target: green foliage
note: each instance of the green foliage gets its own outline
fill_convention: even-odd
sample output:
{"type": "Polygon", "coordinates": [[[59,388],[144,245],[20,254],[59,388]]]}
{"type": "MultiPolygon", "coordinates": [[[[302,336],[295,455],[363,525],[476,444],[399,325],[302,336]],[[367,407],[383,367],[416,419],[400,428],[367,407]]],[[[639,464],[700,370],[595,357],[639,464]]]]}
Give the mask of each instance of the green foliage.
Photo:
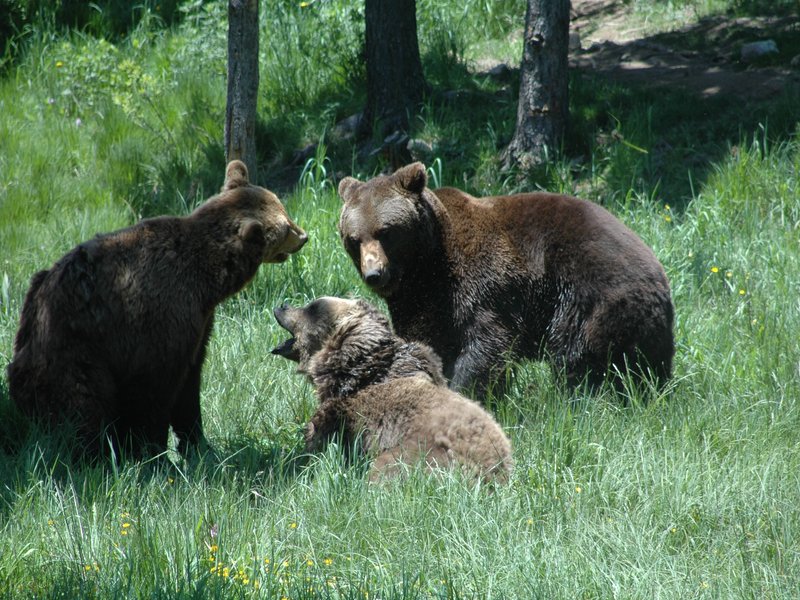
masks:
{"type": "MultiPolygon", "coordinates": [[[[72,463],[70,430],[41,431],[12,408],[5,376],[0,376],[0,591],[2,597],[301,598],[792,598],[800,587],[800,485],[798,352],[800,256],[800,155],[796,88],[764,104],[695,100],[680,94],[626,88],[576,73],[571,80],[572,124],[564,158],[524,180],[499,170],[498,157],[514,129],[516,85],[475,75],[469,65],[481,48],[506,47],[509,30],[521,26],[524,2],[417,3],[425,66],[434,87],[412,132],[433,149],[425,158],[432,183],[487,194],[539,187],[575,193],[605,204],[649,244],[667,269],[676,308],[676,377],[665,392],[631,389],[625,403],[608,389],[590,397],[558,389],[545,365],[528,363],[508,371],[509,393],[490,405],[513,441],[516,470],[509,487],[487,490],[451,474],[431,479],[412,469],[406,481],[381,487],[366,484],[363,464],[348,465],[335,445],[318,457],[303,456],[302,429],[315,404],[313,390],[292,364],[268,354],[285,336],[270,312],[284,301],[301,303],[320,295],[369,296],[338,241],[336,181],[345,174],[367,177],[383,165],[332,136],[333,123],[361,107],[360,4],[320,0],[263,4],[259,149],[266,184],[279,191],[291,216],[311,234],[309,244],[285,264],[264,266],[249,287],[220,307],[203,374],[203,421],[213,448],[201,454],[98,466],[72,463]],[[314,155],[289,169],[284,161],[306,142],[317,143],[314,155]]],[[[184,214],[221,187],[223,175],[222,127],[225,97],[225,3],[196,2],[182,4],[180,21],[170,31],[153,22],[140,23],[122,38],[34,26],[17,61],[0,83],[0,369],[8,364],[29,278],[82,240],[161,212],[184,214]]]]}

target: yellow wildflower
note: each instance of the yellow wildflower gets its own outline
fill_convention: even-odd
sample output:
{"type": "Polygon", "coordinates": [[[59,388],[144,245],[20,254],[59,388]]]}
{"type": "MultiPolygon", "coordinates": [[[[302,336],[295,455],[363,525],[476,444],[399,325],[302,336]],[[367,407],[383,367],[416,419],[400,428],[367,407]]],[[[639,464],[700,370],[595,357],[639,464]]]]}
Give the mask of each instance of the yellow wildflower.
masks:
{"type": "Polygon", "coordinates": [[[719,272],[719,267],[715,266],[712,266],[710,270],[711,272],[716,274],[717,273],[719,272]]]}

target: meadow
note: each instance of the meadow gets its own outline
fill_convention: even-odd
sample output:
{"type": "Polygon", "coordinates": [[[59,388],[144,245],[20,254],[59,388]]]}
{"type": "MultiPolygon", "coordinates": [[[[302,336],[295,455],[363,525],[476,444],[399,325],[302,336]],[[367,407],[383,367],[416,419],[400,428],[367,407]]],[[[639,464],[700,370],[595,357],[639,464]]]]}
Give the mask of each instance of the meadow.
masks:
{"type": "MultiPolygon", "coordinates": [[[[80,241],[160,213],[185,214],[223,184],[226,40],[225,2],[142,3],[141,19],[105,36],[100,22],[69,30],[43,10],[8,48],[0,73],[0,541],[0,598],[277,598],[298,599],[549,598],[796,598],[800,590],[800,116],[800,90],[790,85],[766,102],[744,103],[735,98],[697,99],[679,90],[631,89],[576,71],[570,74],[571,122],[562,155],[541,171],[525,175],[500,171],[498,158],[514,129],[517,85],[477,74],[475,64],[486,55],[510,60],[519,55],[524,1],[417,1],[423,66],[433,91],[415,122],[413,136],[430,143],[429,172],[432,185],[455,185],[477,195],[539,189],[573,193],[607,206],[650,245],[667,270],[676,309],[675,377],[665,389],[571,394],[559,387],[543,364],[525,363],[509,371],[509,391],[489,404],[513,442],[516,468],[509,485],[490,489],[449,473],[434,478],[412,471],[406,481],[380,486],[367,484],[363,464],[346,464],[336,445],[317,457],[302,455],[302,429],[315,404],[313,390],[288,362],[268,353],[285,337],[272,315],[273,306],[328,295],[370,297],[338,241],[336,183],[344,174],[368,178],[387,166],[335,134],[335,122],[358,111],[364,103],[363,6],[338,0],[262,2],[258,139],[260,183],[278,192],[294,220],[310,233],[310,243],[285,264],[264,266],[250,286],[219,308],[203,376],[202,405],[205,430],[212,447],[200,455],[94,465],[73,461],[70,431],[45,431],[20,417],[9,399],[5,372],[30,278],[80,241]],[[295,150],[316,143],[313,157],[293,162],[295,150]]],[[[712,14],[758,14],[767,3],[744,0],[631,1],[630,16],[661,32],[669,28],[676,9],[687,19],[712,14]]]]}

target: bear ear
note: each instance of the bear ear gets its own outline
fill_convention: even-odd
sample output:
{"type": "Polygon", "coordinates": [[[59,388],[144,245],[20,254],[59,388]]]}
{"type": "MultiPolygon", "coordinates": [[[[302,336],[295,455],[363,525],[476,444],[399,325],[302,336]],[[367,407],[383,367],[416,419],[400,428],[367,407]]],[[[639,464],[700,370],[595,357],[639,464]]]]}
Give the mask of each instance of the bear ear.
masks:
{"type": "Polygon", "coordinates": [[[352,177],[345,177],[340,182],[338,186],[338,192],[343,202],[349,201],[353,196],[355,192],[361,184],[361,182],[352,177]]]}
{"type": "Polygon", "coordinates": [[[265,231],[262,223],[254,219],[246,219],[241,223],[239,231],[239,236],[242,241],[247,244],[256,244],[260,246],[266,245],[265,231]]]}
{"type": "Polygon", "coordinates": [[[228,190],[245,185],[249,184],[249,174],[246,166],[241,160],[233,160],[228,163],[226,170],[226,175],[223,189],[228,190]]]}
{"type": "Polygon", "coordinates": [[[420,162],[416,162],[399,169],[395,172],[394,176],[402,188],[413,193],[421,193],[427,184],[427,177],[426,168],[424,164],[420,162]]]}

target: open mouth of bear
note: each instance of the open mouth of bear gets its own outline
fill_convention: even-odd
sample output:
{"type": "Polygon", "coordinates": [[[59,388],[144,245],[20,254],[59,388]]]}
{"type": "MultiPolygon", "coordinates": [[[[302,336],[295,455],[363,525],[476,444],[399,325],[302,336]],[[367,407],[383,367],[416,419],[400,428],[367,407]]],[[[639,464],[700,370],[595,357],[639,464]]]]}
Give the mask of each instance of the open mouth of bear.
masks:
{"type": "Polygon", "coordinates": [[[274,263],[280,263],[284,262],[289,258],[289,254],[287,253],[278,253],[269,259],[269,262],[274,263]]]}
{"type": "Polygon", "coordinates": [[[286,314],[288,306],[284,304],[283,306],[279,307],[274,310],[274,315],[278,324],[290,334],[290,337],[271,350],[272,354],[281,356],[291,360],[298,360],[299,354],[295,348],[296,338],[293,331],[289,328],[289,321],[286,314]]]}
{"type": "Polygon", "coordinates": [[[296,354],[294,350],[294,345],[296,341],[296,337],[291,337],[280,344],[270,351],[272,352],[270,353],[288,358],[292,357],[296,354]]]}

